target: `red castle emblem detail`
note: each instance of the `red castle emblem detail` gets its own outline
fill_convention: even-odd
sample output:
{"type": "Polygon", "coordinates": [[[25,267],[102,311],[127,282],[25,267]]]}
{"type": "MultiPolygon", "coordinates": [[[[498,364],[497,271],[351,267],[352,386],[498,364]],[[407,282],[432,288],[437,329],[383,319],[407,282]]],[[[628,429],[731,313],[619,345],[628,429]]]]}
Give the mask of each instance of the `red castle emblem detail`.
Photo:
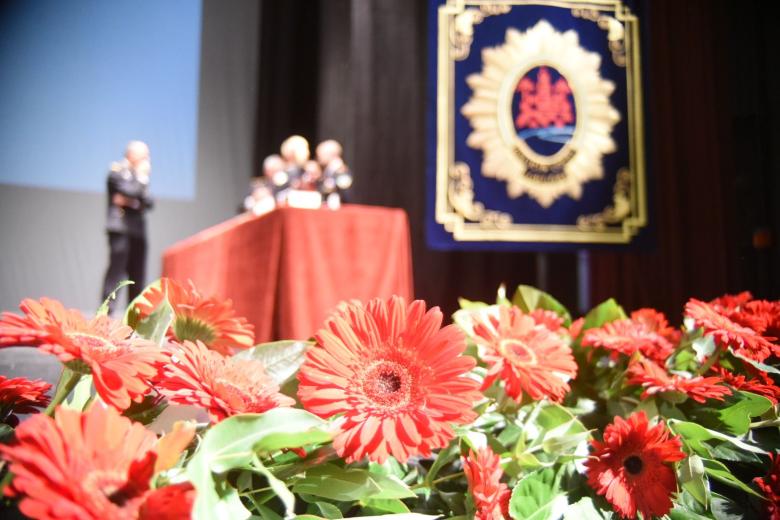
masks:
{"type": "Polygon", "coordinates": [[[553,85],[548,67],[541,66],[538,72],[536,85],[532,79],[526,76],[517,84],[517,90],[520,94],[519,109],[515,122],[518,129],[531,128],[546,128],[551,126],[560,127],[574,122],[573,109],[568,97],[572,91],[565,79],[561,76],[553,85]]]}

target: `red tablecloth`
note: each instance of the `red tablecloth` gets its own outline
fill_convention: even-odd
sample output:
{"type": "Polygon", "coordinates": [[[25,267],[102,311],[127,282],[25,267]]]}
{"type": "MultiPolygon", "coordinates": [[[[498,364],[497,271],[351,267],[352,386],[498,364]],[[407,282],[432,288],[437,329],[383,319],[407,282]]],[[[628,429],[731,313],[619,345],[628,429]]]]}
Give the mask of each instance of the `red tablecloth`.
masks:
{"type": "Polygon", "coordinates": [[[203,294],[232,299],[237,313],[254,323],[257,343],[280,339],[305,339],[311,337],[338,302],[350,299],[366,300],[376,297],[385,298],[395,294],[411,299],[413,290],[409,228],[406,213],[400,209],[345,204],[339,211],[283,208],[262,216],[241,215],[201,232],[170,247],[163,254],[163,275],[181,281],[191,279],[203,294]]]}

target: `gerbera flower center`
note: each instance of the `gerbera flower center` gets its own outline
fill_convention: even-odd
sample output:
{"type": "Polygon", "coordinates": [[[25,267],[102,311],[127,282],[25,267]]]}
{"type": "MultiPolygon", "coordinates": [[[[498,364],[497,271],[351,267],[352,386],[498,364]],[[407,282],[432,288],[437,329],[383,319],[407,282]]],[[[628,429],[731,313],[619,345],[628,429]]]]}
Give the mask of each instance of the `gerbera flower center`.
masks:
{"type": "Polygon", "coordinates": [[[409,403],[411,395],[411,376],[407,368],[397,362],[382,360],[371,364],[362,377],[362,387],[364,394],[376,404],[388,408],[397,408],[409,403]]]}
{"type": "Polygon", "coordinates": [[[644,464],[641,458],[635,455],[631,455],[623,461],[623,465],[628,472],[633,475],[638,475],[642,471],[644,464]]]}
{"type": "MultiPolygon", "coordinates": [[[[98,357],[102,354],[113,355],[123,348],[103,337],[81,332],[68,332],[67,336],[79,349],[81,352],[85,353],[91,358],[98,357]]],[[[91,374],[91,367],[82,359],[76,359],[66,363],[69,369],[82,374],[91,374]]]]}
{"type": "Polygon", "coordinates": [[[120,349],[115,344],[105,338],[90,334],[79,332],[70,332],[66,335],[79,347],[88,351],[103,350],[114,351],[120,349]]]}
{"type": "Polygon", "coordinates": [[[513,338],[508,338],[506,339],[501,339],[498,346],[498,349],[501,354],[512,363],[516,365],[537,365],[537,358],[535,352],[526,343],[519,339],[513,338]]]}
{"type": "Polygon", "coordinates": [[[179,316],[174,320],[173,329],[175,335],[178,340],[183,341],[187,340],[194,341],[199,340],[208,345],[216,339],[216,332],[211,325],[199,319],[189,316],[179,316]]]}

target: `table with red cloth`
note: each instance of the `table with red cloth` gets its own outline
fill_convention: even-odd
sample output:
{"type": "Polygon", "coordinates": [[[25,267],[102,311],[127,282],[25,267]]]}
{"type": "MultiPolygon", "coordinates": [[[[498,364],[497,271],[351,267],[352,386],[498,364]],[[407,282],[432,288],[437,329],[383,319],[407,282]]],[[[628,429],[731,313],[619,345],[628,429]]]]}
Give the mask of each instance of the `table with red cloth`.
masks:
{"type": "Polygon", "coordinates": [[[386,298],[395,294],[411,300],[413,292],[410,237],[407,214],[401,209],[344,204],[340,210],[281,208],[260,216],[244,214],[205,230],[170,247],[163,254],[163,275],[181,282],[191,279],[201,294],[232,299],[237,315],[243,316],[254,325],[257,343],[281,339],[306,339],[312,336],[339,302],[352,299],[364,301],[377,297],[386,298]]]}

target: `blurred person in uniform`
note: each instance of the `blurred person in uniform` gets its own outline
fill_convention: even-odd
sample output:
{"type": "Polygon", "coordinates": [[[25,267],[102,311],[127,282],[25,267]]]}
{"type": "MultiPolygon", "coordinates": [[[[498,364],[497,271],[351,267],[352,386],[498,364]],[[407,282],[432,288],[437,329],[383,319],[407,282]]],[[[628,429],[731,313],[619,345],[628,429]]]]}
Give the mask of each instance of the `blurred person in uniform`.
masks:
{"type": "Polygon", "coordinates": [[[302,176],[300,189],[310,191],[316,191],[318,188],[322,174],[322,170],[318,162],[314,160],[308,160],[304,166],[304,171],[302,176]]]}
{"type": "Polygon", "coordinates": [[[322,169],[322,174],[319,188],[329,208],[335,209],[339,207],[342,202],[347,202],[350,194],[349,189],[352,185],[353,179],[352,173],[346,164],[343,160],[342,155],[343,150],[341,145],[337,140],[329,139],[318,144],[316,151],[316,158],[322,169]]]}
{"type": "Polygon", "coordinates": [[[243,206],[243,211],[250,211],[258,215],[266,213],[274,209],[276,204],[275,194],[287,184],[288,178],[286,173],[284,172],[285,164],[280,155],[273,154],[266,157],[263,162],[263,176],[253,178],[250,184],[250,194],[244,199],[243,206]]]}
{"type": "Polygon", "coordinates": [[[272,188],[274,192],[278,191],[280,187],[286,185],[289,179],[285,171],[286,165],[284,160],[279,154],[273,154],[266,157],[263,162],[263,176],[266,181],[272,188]]]}
{"type": "MultiPolygon", "coordinates": [[[[145,213],[154,206],[149,191],[151,168],[149,146],[142,141],[131,141],[127,146],[124,159],[111,165],[107,180],[107,217],[106,228],[110,251],[109,262],[104,281],[102,295],[104,301],[122,280],[129,279],[135,283],[128,288],[128,302],[132,301],[141,292],[145,285],[147,242],[145,213]]],[[[113,315],[117,300],[112,300],[109,304],[110,311],[113,315]]]]}
{"type": "Polygon", "coordinates": [[[287,175],[287,185],[278,193],[277,200],[286,199],[286,188],[301,189],[301,186],[305,163],[309,160],[310,154],[308,141],[303,137],[299,135],[294,135],[289,137],[282,143],[280,151],[281,156],[285,163],[285,172],[287,175]]]}

